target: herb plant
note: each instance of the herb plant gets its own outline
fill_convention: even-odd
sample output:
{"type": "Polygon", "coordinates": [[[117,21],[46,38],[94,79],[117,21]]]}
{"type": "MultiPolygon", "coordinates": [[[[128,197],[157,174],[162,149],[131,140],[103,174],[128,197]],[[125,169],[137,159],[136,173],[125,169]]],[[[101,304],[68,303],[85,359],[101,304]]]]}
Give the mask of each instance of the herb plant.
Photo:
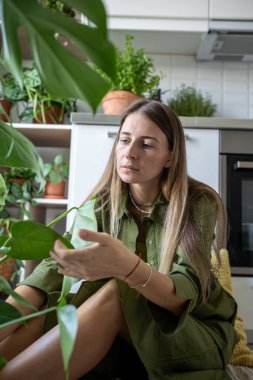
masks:
{"type": "Polygon", "coordinates": [[[168,105],[175,111],[177,115],[182,116],[203,116],[209,117],[214,115],[216,111],[216,105],[212,101],[209,95],[207,93],[206,97],[203,96],[201,91],[191,86],[182,85],[181,88],[175,91],[175,95],[168,100],[168,105]]]}
{"type": "Polygon", "coordinates": [[[45,163],[43,166],[43,173],[45,177],[45,179],[51,181],[49,182],[58,183],[64,181],[68,178],[69,170],[69,165],[65,162],[64,162],[62,154],[58,154],[54,159],[53,163],[45,163]]]}
{"type": "Polygon", "coordinates": [[[101,74],[110,84],[110,91],[121,90],[132,92],[139,96],[142,96],[147,98],[151,98],[157,94],[160,80],[160,76],[155,73],[155,69],[152,58],[146,55],[143,48],[137,49],[133,46],[133,41],[134,37],[130,35],[126,35],[125,42],[125,48],[121,51],[116,45],[116,75],[115,80],[112,81],[109,77],[100,70],[98,70],[101,74]]]}

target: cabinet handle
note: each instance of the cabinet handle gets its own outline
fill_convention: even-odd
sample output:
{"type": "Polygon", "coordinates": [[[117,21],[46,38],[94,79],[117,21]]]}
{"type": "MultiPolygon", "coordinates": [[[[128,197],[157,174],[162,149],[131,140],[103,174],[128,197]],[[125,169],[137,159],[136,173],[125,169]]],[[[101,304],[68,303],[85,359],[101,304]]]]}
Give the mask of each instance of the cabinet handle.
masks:
{"type": "Polygon", "coordinates": [[[252,162],[248,161],[236,161],[238,162],[234,165],[234,169],[236,170],[247,169],[253,169],[253,162],[251,161],[252,162]]]}
{"type": "Polygon", "coordinates": [[[117,132],[109,132],[111,131],[107,132],[107,137],[110,138],[116,138],[118,134],[117,132]]]}

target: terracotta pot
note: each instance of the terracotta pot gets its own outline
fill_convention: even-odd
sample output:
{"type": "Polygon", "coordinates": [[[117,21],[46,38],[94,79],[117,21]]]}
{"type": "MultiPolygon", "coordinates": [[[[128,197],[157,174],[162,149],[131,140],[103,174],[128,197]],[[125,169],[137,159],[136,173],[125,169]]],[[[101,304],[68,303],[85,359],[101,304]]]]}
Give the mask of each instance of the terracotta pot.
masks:
{"type": "MultiPolygon", "coordinates": [[[[11,258],[9,258],[2,263],[0,263],[0,276],[4,277],[5,279],[9,281],[11,278],[13,274],[17,269],[17,266],[15,260],[11,258]]],[[[5,255],[0,254],[0,257],[2,257],[5,255]]]]}
{"type": "Polygon", "coordinates": [[[8,101],[10,100],[5,99],[1,99],[0,102],[0,106],[1,104],[2,109],[0,109],[0,112],[2,112],[2,110],[3,108],[6,114],[3,113],[0,113],[0,120],[7,122],[8,120],[8,116],[7,118],[6,113],[9,117],[10,116],[11,106],[12,106],[12,102],[8,101]]]}
{"type": "Polygon", "coordinates": [[[118,115],[120,115],[131,103],[140,98],[139,96],[131,92],[127,91],[113,91],[108,93],[104,96],[104,97],[101,102],[102,107],[105,114],[118,115]]]}
{"type": "Polygon", "coordinates": [[[62,181],[58,183],[48,182],[46,183],[45,192],[45,198],[49,198],[54,199],[64,198],[65,185],[65,181],[62,181]]]}
{"type": "Polygon", "coordinates": [[[25,179],[23,178],[11,178],[7,180],[9,181],[8,182],[16,183],[20,185],[22,185],[25,181],[25,179]]]}
{"type": "MultiPolygon", "coordinates": [[[[57,105],[53,105],[52,107],[48,108],[45,109],[45,123],[48,124],[63,124],[64,120],[64,111],[62,114],[62,107],[57,105]]],[[[43,123],[43,120],[41,112],[38,112],[37,116],[38,117],[33,119],[33,123],[37,124],[38,123],[43,123]]]]}

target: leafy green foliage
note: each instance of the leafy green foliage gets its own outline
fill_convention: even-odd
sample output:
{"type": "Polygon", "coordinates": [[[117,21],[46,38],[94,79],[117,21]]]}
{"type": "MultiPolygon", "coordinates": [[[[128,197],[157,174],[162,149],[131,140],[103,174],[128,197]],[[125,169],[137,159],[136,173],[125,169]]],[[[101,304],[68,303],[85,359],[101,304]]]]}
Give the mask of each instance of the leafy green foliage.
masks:
{"type": "Polygon", "coordinates": [[[67,305],[57,310],[57,317],[60,328],[61,338],[61,345],[65,372],[68,373],[69,369],[69,362],[72,354],[77,333],[78,328],[76,308],[72,305],[67,305]]]}
{"type": "Polygon", "coordinates": [[[59,239],[69,248],[73,248],[72,244],[66,239],[59,234],[51,228],[37,222],[26,220],[28,221],[17,222],[11,226],[11,237],[5,245],[12,248],[8,255],[8,256],[13,258],[25,260],[42,259],[50,257],[50,252],[53,248],[55,240],[59,239]]]}
{"type": "Polygon", "coordinates": [[[7,196],[7,190],[5,182],[3,177],[0,172],[0,206],[3,206],[5,204],[5,200],[7,196]]]}
{"type": "Polygon", "coordinates": [[[149,98],[153,97],[157,93],[160,80],[160,76],[156,74],[152,58],[145,55],[144,49],[135,49],[132,43],[133,39],[133,36],[127,34],[125,42],[125,49],[121,52],[117,46],[116,49],[116,76],[115,80],[110,80],[110,78],[99,70],[101,74],[110,84],[110,91],[119,90],[131,91],[137,95],[149,98]]]}
{"type": "Polygon", "coordinates": [[[43,166],[43,173],[47,181],[48,180],[54,183],[58,183],[68,178],[69,170],[69,165],[65,162],[64,162],[62,154],[58,154],[54,159],[53,163],[45,163],[43,166]]]}
{"type": "Polygon", "coordinates": [[[216,106],[208,95],[205,97],[203,96],[201,91],[194,88],[194,87],[182,85],[181,88],[176,90],[175,96],[168,100],[168,105],[175,111],[177,115],[182,116],[205,116],[209,117],[214,115],[216,111],[216,106]]]}
{"type": "Polygon", "coordinates": [[[52,123],[57,123],[62,120],[65,113],[69,115],[72,112],[76,112],[76,100],[63,97],[58,97],[50,95],[45,89],[42,85],[37,68],[33,67],[34,68],[23,68],[22,76],[23,86],[26,96],[23,100],[26,100],[27,103],[31,101],[32,106],[27,105],[24,111],[20,116],[20,120],[24,121],[33,117],[37,122],[42,122],[46,125],[46,118],[45,116],[46,112],[56,105],[61,108],[61,114],[58,121],[57,117],[53,118],[52,116],[52,123]],[[41,114],[41,118],[39,117],[41,114]]]}
{"type": "Polygon", "coordinates": [[[8,210],[8,206],[15,205],[19,210],[19,214],[17,219],[22,220],[24,215],[30,217],[30,213],[27,209],[26,203],[33,205],[37,204],[33,199],[38,193],[38,184],[35,180],[35,173],[31,169],[23,168],[12,168],[8,171],[4,171],[2,174],[6,184],[7,194],[5,202],[5,208],[0,208],[0,218],[3,217],[3,212],[5,209],[6,217],[10,217],[8,210]]]}
{"type": "Polygon", "coordinates": [[[108,90],[108,84],[95,70],[91,68],[90,61],[102,69],[108,75],[113,78],[115,74],[115,51],[113,45],[108,41],[106,33],[106,14],[102,1],[98,0],[89,1],[77,0],[66,0],[64,3],[87,16],[95,26],[89,27],[62,13],[50,8],[43,7],[39,2],[32,0],[21,1],[17,0],[1,0],[1,12],[3,43],[3,58],[10,71],[22,86],[22,61],[20,45],[17,32],[19,27],[23,27],[29,40],[34,61],[43,86],[51,96],[86,100],[94,111],[104,95],[108,90]],[[62,37],[68,45],[62,44],[62,37]]]}
{"type": "Polygon", "coordinates": [[[45,187],[45,182],[42,170],[42,161],[38,154],[36,149],[32,143],[24,136],[20,133],[14,128],[0,120],[0,138],[1,144],[0,165],[5,167],[28,168],[32,170],[32,171],[36,173],[40,182],[40,191],[45,187]]]}

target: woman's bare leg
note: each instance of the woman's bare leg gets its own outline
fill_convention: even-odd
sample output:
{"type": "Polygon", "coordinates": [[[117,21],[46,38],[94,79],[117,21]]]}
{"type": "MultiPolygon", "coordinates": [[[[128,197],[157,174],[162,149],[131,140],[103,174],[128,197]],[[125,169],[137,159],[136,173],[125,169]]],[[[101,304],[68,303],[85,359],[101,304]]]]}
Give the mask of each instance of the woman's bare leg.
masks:
{"type": "MultiPolygon", "coordinates": [[[[78,317],[79,327],[75,346],[70,365],[70,379],[77,379],[89,371],[96,366],[106,354],[110,348],[117,334],[128,335],[119,297],[117,284],[114,280],[110,280],[83,304],[78,308],[78,317]]],[[[6,365],[6,366],[0,373],[0,380],[15,380],[19,379],[40,380],[48,379],[61,380],[65,378],[60,347],[60,338],[58,325],[56,326],[6,365]]]]}
{"type": "Polygon", "coordinates": [[[41,336],[45,317],[41,316],[30,320],[23,325],[19,327],[10,335],[4,340],[0,344],[0,356],[4,356],[8,361],[12,359],[28,347],[33,343],[41,336]]]}

